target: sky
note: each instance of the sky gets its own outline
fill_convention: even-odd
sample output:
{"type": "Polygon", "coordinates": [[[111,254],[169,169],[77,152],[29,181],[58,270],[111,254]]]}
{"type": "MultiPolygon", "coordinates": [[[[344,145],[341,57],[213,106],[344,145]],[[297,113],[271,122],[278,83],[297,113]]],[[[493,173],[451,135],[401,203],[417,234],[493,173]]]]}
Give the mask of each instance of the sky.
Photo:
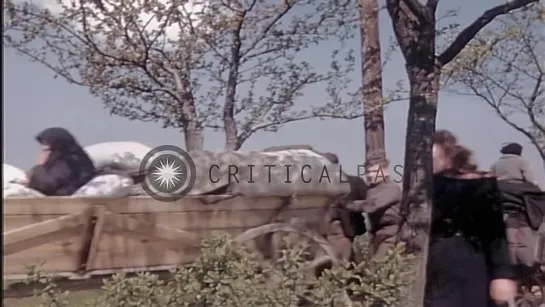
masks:
{"type": "MultiPolygon", "coordinates": [[[[4,162],[26,170],[34,164],[38,151],[38,145],[34,138],[43,129],[54,126],[64,127],[71,131],[84,146],[102,142],[119,141],[137,141],[152,147],[167,144],[183,147],[183,134],[175,129],[163,129],[160,124],[131,121],[121,117],[111,116],[100,100],[92,96],[87,89],[69,84],[61,79],[53,79],[53,73],[39,64],[32,63],[12,50],[4,48],[4,81],[3,104],[4,162]]],[[[523,155],[533,167],[542,187],[545,187],[545,170],[537,151],[526,138],[499,119],[485,103],[477,99],[441,94],[438,108],[437,129],[447,129],[455,133],[463,144],[473,150],[480,169],[486,169],[499,158],[501,143],[516,141],[524,146],[523,155]]],[[[365,155],[363,119],[349,121],[345,120],[308,121],[289,124],[276,133],[256,133],[244,145],[242,150],[259,150],[269,146],[292,144],[309,144],[321,151],[330,151],[338,154],[344,170],[355,174],[365,155]]],[[[405,131],[408,106],[408,102],[397,102],[387,106],[385,113],[387,155],[392,164],[403,164],[405,131]]],[[[440,10],[459,8],[460,12],[455,21],[463,26],[468,24],[488,8],[503,1],[497,0],[469,0],[449,1],[443,0],[440,4],[440,10]]],[[[401,56],[397,54],[383,75],[386,90],[406,74],[401,56]]],[[[205,150],[221,150],[224,145],[224,137],[222,133],[206,132],[205,137],[205,150]]],[[[392,34],[391,23],[387,15],[383,13],[380,21],[381,40],[386,42],[392,34]]],[[[310,94],[296,101],[300,108],[323,97],[310,94]]],[[[311,56],[320,57],[320,50],[314,50],[311,56]]],[[[354,41],[355,49],[359,43],[354,41]]],[[[357,71],[354,78],[359,78],[357,71]]]]}

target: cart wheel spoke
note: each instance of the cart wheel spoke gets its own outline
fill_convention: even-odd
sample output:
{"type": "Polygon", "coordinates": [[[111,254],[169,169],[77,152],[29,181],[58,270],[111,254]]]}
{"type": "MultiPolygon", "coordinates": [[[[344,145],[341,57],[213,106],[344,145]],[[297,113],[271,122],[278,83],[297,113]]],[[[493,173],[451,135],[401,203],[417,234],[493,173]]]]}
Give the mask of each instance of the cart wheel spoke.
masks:
{"type": "Polygon", "coordinates": [[[545,299],[544,292],[545,294],[545,289],[544,285],[539,276],[532,276],[521,281],[519,288],[519,294],[517,295],[516,304],[517,307],[541,307],[545,306],[545,299]]]}
{"type": "Polygon", "coordinates": [[[301,241],[300,236],[308,241],[310,246],[313,259],[309,259],[311,264],[309,268],[311,270],[330,264],[331,266],[338,265],[340,262],[336,256],[334,249],[325,238],[308,229],[289,224],[281,223],[274,223],[265,225],[250,229],[238,236],[236,240],[243,245],[248,247],[259,255],[255,258],[269,268],[276,261],[279,248],[282,244],[282,238],[286,235],[294,235],[298,237],[297,241],[301,241]]]}

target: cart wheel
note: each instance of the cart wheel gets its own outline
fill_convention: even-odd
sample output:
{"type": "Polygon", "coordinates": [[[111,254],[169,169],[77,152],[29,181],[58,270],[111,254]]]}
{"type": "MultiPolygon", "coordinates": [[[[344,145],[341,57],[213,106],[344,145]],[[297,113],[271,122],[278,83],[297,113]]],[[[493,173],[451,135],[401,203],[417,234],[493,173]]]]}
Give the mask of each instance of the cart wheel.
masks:
{"type": "MultiPolygon", "coordinates": [[[[263,258],[261,264],[266,267],[270,267],[270,262],[267,261],[267,255],[263,255],[261,249],[255,245],[259,245],[256,240],[264,236],[279,233],[291,233],[299,235],[318,245],[319,249],[323,252],[320,256],[320,252],[316,252],[309,268],[313,270],[315,274],[319,272],[319,268],[327,264],[334,266],[340,264],[340,261],[336,255],[335,250],[325,238],[308,229],[284,223],[273,223],[264,225],[247,230],[236,238],[236,241],[244,245],[249,245],[254,248],[254,250],[259,258],[263,258]]],[[[354,305],[346,292],[344,292],[344,298],[345,306],[351,307],[354,305]]],[[[272,241],[271,239],[267,247],[268,247],[269,251],[274,248],[272,246],[272,241]]],[[[273,275],[268,277],[274,279],[273,275]]],[[[272,254],[276,254],[274,250],[272,254]]]]}
{"type": "Polygon", "coordinates": [[[533,277],[526,278],[520,281],[518,294],[515,301],[517,307],[541,307],[545,306],[545,288],[543,283],[540,279],[540,276],[531,276],[533,277]]]}
{"type": "Polygon", "coordinates": [[[292,233],[304,237],[319,248],[315,254],[310,267],[314,269],[330,264],[332,266],[338,265],[340,261],[337,256],[334,249],[327,240],[311,230],[289,224],[281,223],[273,223],[264,225],[247,230],[236,238],[236,241],[244,245],[249,246],[254,251],[261,262],[269,262],[266,260],[276,259],[276,251],[273,245],[273,239],[269,237],[264,240],[259,241],[263,236],[272,235],[279,233],[292,233]]]}

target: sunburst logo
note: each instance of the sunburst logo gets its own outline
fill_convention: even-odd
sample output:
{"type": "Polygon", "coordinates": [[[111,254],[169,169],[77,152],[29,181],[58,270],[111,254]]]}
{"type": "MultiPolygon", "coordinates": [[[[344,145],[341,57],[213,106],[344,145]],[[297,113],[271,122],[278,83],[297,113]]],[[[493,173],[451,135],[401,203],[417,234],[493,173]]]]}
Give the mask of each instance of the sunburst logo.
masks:
{"type": "Polygon", "coordinates": [[[160,185],[158,186],[168,189],[173,188],[177,184],[181,182],[180,178],[184,173],[180,170],[181,166],[177,165],[175,161],[171,161],[167,159],[166,161],[160,161],[159,165],[154,166],[155,170],[151,173],[155,176],[155,181],[160,185]]]}
{"type": "Polygon", "coordinates": [[[183,150],[173,145],[163,145],[153,149],[144,157],[140,166],[140,172],[146,174],[145,178],[142,182],[142,186],[144,190],[148,195],[157,200],[166,202],[175,201],[188,194],[195,184],[196,172],[195,164],[189,154],[183,150]]]}

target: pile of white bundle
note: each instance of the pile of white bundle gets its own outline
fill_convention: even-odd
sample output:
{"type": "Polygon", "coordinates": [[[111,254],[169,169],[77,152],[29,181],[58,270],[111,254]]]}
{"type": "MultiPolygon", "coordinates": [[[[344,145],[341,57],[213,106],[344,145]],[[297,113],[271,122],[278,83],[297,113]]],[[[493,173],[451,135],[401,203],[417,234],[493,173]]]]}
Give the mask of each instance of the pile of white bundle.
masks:
{"type": "MultiPolygon", "coordinates": [[[[96,169],[99,172],[105,169],[113,169],[125,171],[138,171],[143,158],[153,149],[141,143],[128,141],[126,142],[109,142],[99,143],[85,147],[85,150],[93,162],[96,169]]],[[[96,177],[72,195],[77,196],[81,196],[94,197],[98,196],[105,197],[120,197],[130,195],[134,183],[130,177],[119,174],[105,174],[96,177]]]]}
{"type": "Polygon", "coordinates": [[[15,182],[25,180],[27,176],[26,176],[25,172],[18,168],[8,164],[6,164],[4,162],[2,172],[3,170],[3,179],[2,177],[4,189],[12,183],[15,182]]]}
{"type": "MultiPolygon", "coordinates": [[[[152,148],[137,142],[106,142],[92,145],[84,148],[93,162],[97,172],[107,168],[130,171],[138,170],[143,159],[152,149],[152,148]]],[[[134,183],[130,177],[119,174],[103,174],[95,177],[72,195],[74,197],[122,197],[130,194],[134,183]]],[[[3,170],[4,198],[19,197],[45,197],[42,193],[31,189],[17,182],[26,179],[25,172],[11,165],[4,164],[3,170]]]]}
{"type": "Polygon", "coordinates": [[[35,190],[29,188],[19,182],[26,180],[27,176],[26,176],[25,172],[18,168],[8,164],[3,163],[3,198],[20,197],[43,197],[43,194],[35,190]]]}
{"type": "Polygon", "coordinates": [[[122,170],[138,170],[143,159],[143,158],[153,149],[145,145],[137,142],[107,142],[103,143],[98,143],[84,148],[93,162],[96,169],[100,171],[105,168],[112,168],[122,170]]]}
{"type": "Polygon", "coordinates": [[[132,189],[133,184],[134,184],[132,179],[128,177],[116,174],[106,174],[97,176],[83,186],[71,196],[76,197],[121,197],[129,195],[132,189]]]}

